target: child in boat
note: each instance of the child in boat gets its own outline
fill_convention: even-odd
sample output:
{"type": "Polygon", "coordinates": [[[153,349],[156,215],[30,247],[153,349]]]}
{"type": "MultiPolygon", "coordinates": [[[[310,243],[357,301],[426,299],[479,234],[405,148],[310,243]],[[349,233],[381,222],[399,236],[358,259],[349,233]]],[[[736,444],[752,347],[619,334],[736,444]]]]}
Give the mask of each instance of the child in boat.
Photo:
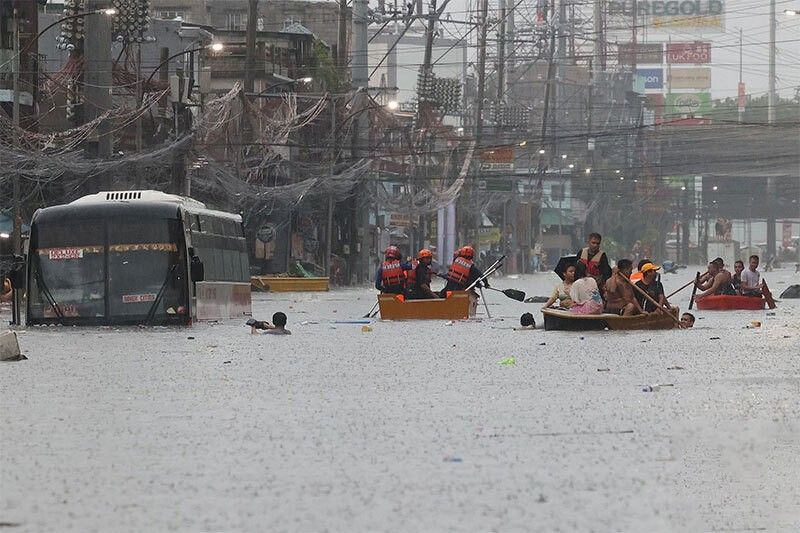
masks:
{"type": "Polygon", "coordinates": [[[595,277],[587,276],[587,270],[586,265],[579,262],[576,266],[575,279],[570,290],[570,295],[573,303],[569,312],[576,314],[602,314],[603,310],[603,303],[595,277]]]}
{"type": "Polygon", "coordinates": [[[282,312],[276,312],[272,318],[272,324],[265,321],[259,321],[252,319],[248,320],[246,324],[251,327],[251,334],[261,334],[259,333],[274,335],[290,335],[292,332],[285,328],[287,321],[287,316],[282,312]]]}

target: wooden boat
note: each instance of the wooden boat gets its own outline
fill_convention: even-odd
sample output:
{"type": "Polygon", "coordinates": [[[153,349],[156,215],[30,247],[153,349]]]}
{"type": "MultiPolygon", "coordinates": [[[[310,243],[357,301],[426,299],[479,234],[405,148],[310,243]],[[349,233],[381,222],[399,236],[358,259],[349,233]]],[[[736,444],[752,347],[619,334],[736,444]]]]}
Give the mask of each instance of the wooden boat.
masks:
{"type": "MultiPolygon", "coordinates": [[[[671,329],[677,327],[675,321],[665,314],[658,312],[645,315],[640,315],[625,317],[613,314],[587,315],[573,314],[566,310],[552,309],[543,309],[545,330],[585,331],[612,330],[652,330],[671,329]]],[[[678,308],[673,307],[672,312],[676,318],[679,312],[678,308]]]]}
{"type": "Polygon", "coordinates": [[[764,298],[736,295],[709,295],[695,300],[698,310],[715,310],[719,311],[734,310],[764,310],[765,302],[764,298]]]}
{"type": "Polygon", "coordinates": [[[273,292],[304,292],[329,291],[329,277],[309,277],[269,276],[251,276],[251,285],[254,290],[273,292]]]}
{"type": "Polygon", "coordinates": [[[477,305],[477,298],[468,292],[454,291],[446,299],[408,300],[399,295],[385,294],[378,295],[378,300],[381,319],[386,320],[433,320],[437,319],[450,320],[468,319],[475,316],[477,305]]]}

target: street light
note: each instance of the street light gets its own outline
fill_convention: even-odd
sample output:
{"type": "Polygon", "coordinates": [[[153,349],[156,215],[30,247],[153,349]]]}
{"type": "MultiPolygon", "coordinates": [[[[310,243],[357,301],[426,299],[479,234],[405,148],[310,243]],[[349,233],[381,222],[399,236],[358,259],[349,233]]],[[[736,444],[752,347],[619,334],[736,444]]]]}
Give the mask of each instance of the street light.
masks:
{"type": "Polygon", "coordinates": [[[215,52],[218,52],[224,49],[224,44],[218,42],[191,49],[184,50],[175,54],[162,61],[151,73],[144,84],[147,85],[161,68],[166,65],[172,60],[182,55],[201,51],[208,48],[215,52]]]}
{"type": "Polygon", "coordinates": [[[268,96],[272,96],[269,92],[274,89],[286,85],[292,85],[299,82],[307,84],[313,81],[313,77],[304,77],[302,78],[292,79],[277,83],[269,86],[257,94],[256,97],[259,97],[264,95],[268,96]]]}
{"type": "Polygon", "coordinates": [[[788,9],[784,10],[784,15],[789,16],[795,16],[800,15],[800,10],[797,10],[788,9]]]}
{"type": "Polygon", "coordinates": [[[395,100],[390,100],[387,104],[387,108],[392,111],[398,110],[399,106],[399,102],[395,100]]]}

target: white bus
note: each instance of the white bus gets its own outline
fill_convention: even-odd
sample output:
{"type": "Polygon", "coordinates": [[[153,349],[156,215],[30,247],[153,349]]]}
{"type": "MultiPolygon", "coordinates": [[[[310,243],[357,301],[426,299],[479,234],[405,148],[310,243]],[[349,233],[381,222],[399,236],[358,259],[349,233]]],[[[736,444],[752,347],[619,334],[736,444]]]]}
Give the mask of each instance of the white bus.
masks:
{"type": "Polygon", "coordinates": [[[239,215],[207,209],[205,205],[192,199],[149,190],[103,192],[83,197],[68,204],[40,209],[32,217],[27,266],[27,324],[103,325],[132,324],[190,324],[193,319],[231,318],[249,315],[251,311],[250,278],[247,248],[239,215]]]}

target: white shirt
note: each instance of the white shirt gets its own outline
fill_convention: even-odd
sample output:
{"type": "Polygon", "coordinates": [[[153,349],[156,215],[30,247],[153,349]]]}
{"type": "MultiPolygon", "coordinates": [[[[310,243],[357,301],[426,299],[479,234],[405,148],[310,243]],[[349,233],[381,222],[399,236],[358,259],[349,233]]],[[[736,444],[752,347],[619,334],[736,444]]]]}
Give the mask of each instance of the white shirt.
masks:
{"type": "Polygon", "coordinates": [[[602,302],[596,280],[592,277],[587,276],[574,282],[570,290],[570,295],[574,304],[584,304],[594,300],[597,304],[602,302]]]}
{"type": "Polygon", "coordinates": [[[759,272],[755,271],[751,271],[750,269],[746,269],[741,273],[740,277],[743,287],[747,287],[752,288],[756,287],[760,281],[760,276],[759,272]]]}

